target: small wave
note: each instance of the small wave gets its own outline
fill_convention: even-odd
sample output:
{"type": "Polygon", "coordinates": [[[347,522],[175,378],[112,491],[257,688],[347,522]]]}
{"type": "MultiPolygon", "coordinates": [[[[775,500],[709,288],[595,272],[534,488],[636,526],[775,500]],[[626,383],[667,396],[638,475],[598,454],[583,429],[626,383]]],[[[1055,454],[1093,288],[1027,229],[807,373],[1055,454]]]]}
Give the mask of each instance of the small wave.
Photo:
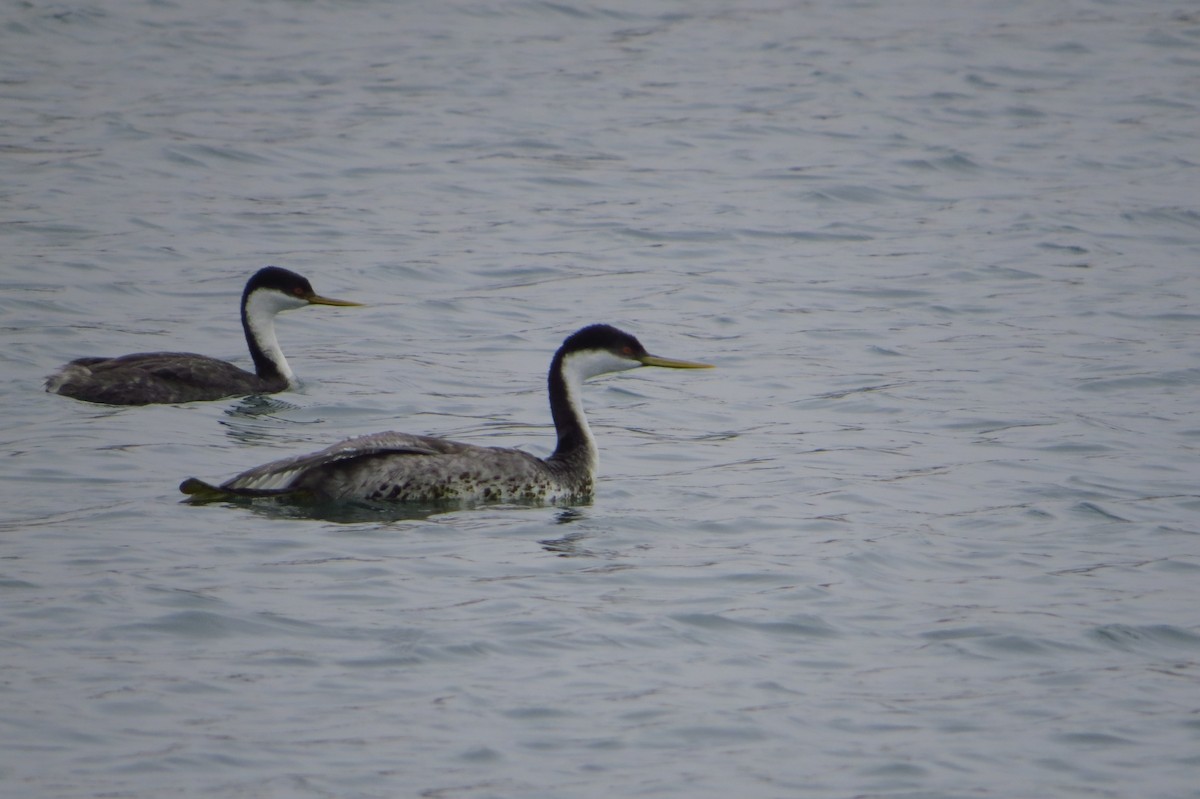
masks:
{"type": "Polygon", "coordinates": [[[1144,374],[1119,377],[1088,380],[1081,383],[1080,388],[1089,391],[1115,391],[1133,389],[1144,389],[1168,387],[1190,387],[1200,382],[1200,370],[1194,369],[1186,369],[1156,374],[1144,374]]]}
{"type": "Polygon", "coordinates": [[[712,631],[741,631],[761,633],[773,636],[796,637],[828,637],[837,634],[825,621],[812,617],[805,617],[801,620],[760,622],[732,619],[721,614],[705,613],[678,614],[672,618],[678,622],[712,631]]]}
{"type": "Polygon", "coordinates": [[[1173,625],[1167,624],[1139,625],[1119,624],[1108,624],[1095,627],[1091,632],[1091,637],[1106,645],[1123,651],[1144,653],[1185,650],[1190,651],[1200,651],[1200,633],[1173,625]]]}

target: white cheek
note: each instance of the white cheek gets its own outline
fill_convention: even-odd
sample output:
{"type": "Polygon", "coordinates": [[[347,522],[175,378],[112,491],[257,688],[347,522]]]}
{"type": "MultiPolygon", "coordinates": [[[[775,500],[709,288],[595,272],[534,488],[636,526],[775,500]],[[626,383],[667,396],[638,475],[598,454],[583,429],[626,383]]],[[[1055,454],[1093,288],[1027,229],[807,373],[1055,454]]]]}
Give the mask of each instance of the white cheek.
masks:
{"type": "Polygon", "coordinates": [[[275,291],[258,291],[251,294],[248,304],[248,312],[251,317],[272,316],[279,312],[299,308],[308,304],[307,300],[275,291]]]}
{"type": "Polygon", "coordinates": [[[628,370],[642,366],[639,362],[617,356],[607,351],[590,351],[573,354],[569,356],[566,366],[570,373],[579,380],[583,380],[603,374],[628,370]]]}

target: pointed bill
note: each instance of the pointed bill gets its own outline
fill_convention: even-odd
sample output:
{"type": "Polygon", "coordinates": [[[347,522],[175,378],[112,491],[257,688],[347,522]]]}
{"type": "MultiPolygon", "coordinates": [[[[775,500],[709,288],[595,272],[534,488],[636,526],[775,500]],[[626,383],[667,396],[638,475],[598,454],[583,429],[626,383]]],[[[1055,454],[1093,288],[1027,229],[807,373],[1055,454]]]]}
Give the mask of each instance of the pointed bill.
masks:
{"type": "Polygon", "coordinates": [[[362,307],[362,303],[337,299],[329,298],[317,294],[313,294],[305,298],[310,304],[326,305],[331,306],[362,307]]]}
{"type": "Polygon", "coordinates": [[[700,369],[715,368],[710,364],[668,358],[647,354],[637,358],[643,365],[669,368],[688,369],[700,369]]]}

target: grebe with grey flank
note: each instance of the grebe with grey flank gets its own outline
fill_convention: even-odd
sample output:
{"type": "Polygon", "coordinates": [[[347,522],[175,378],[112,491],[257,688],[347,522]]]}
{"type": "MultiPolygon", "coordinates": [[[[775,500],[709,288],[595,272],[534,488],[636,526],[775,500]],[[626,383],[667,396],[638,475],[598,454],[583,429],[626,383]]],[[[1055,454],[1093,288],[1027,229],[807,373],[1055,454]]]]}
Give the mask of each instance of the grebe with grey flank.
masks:
{"type": "Polygon", "coordinates": [[[140,405],[160,403],[176,403],[280,392],[294,385],[296,380],[275,337],[274,318],[277,313],[310,305],[357,306],[361,303],[328,298],[315,293],[310,281],[295,272],[269,265],[255,273],[247,282],[241,299],[241,321],[256,371],[250,372],[222,360],[194,353],[172,352],[139,353],[117,357],[86,357],[71,361],[46,380],[46,391],[90,402],[118,405],[140,405]]]}
{"type": "Polygon", "coordinates": [[[517,449],[480,446],[434,437],[386,432],[349,439],[314,453],[282,459],[248,470],[215,487],[193,477],[183,481],[179,490],[200,502],[241,497],[269,497],[303,499],[321,502],[358,500],[409,503],[539,502],[558,503],[585,501],[593,495],[598,453],[580,401],[581,384],[590,377],[646,366],[686,369],[712,368],[707,364],[665,358],[649,354],[635,337],[606,324],[585,327],[568,337],[552,358],[548,379],[549,399],[557,436],[557,449],[546,460],[517,449]]]}

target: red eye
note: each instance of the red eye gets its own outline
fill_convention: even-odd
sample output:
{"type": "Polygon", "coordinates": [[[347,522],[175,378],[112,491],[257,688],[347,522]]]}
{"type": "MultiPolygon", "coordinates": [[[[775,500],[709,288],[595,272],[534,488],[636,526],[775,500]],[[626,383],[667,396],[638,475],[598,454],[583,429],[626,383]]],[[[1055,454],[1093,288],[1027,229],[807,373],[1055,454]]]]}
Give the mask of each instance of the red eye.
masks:
{"type": "Polygon", "coordinates": [[[304,289],[300,287],[294,287],[292,291],[294,295],[301,298],[304,294],[304,289]]]}
{"type": "Polygon", "coordinates": [[[626,345],[622,350],[623,355],[632,355],[633,353],[632,347],[626,345]]]}

